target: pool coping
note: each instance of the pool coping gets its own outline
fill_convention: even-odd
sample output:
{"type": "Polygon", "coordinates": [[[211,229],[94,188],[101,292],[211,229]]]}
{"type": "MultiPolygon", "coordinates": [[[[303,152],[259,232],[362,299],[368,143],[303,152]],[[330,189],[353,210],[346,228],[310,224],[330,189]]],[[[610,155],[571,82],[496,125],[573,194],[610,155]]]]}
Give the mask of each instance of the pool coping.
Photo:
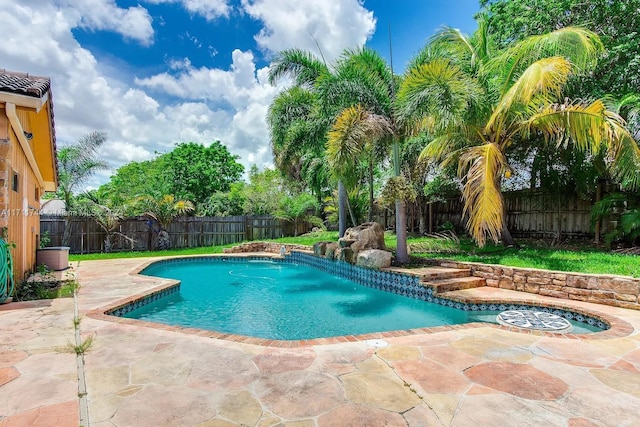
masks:
{"type": "MultiPolygon", "coordinates": [[[[109,304],[87,311],[85,316],[114,323],[144,327],[242,343],[270,347],[288,348],[355,342],[396,337],[489,327],[497,329],[533,335],[569,339],[580,339],[597,340],[628,336],[635,330],[631,324],[617,317],[590,308],[585,309],[576,305],[532,298],[514,299],[510,298],[494,299],[462,294],[458,290],[441,294],[437,297],[464,304],[507,304],[511,305],[515,304],[558,309],[584,314],[609,324],[609,329],[603,331],[586,334],[556,333],[481,322],[474,322],[462,324],[420,328],[321,338],[298,340],[278,340],[205,330],[196,328],[177,326],[121,317],[109,313],[123,307],[180,286],[181,281],[144,275],[147,277],[164,283],[142,292],[119,299],[109,304]]],[[[281,255],[265,252],[250,253],[195,255],[153,258],[130,271],[129,275],[138,276],[146,268],[155,263],[175,259],[202,258],[239,258],[262,257],[281,259],[281,255]]],[[[409,268],[402,274],[411,274],[409,268]]]]}

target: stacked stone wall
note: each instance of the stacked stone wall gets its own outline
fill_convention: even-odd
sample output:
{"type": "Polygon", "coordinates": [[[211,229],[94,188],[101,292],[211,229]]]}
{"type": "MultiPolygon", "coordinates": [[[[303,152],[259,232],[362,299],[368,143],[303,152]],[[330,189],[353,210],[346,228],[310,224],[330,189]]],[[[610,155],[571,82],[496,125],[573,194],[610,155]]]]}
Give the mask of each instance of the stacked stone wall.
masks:
{"type": "Polygon", "coordinates": [[[433,260],[433,263],[443,267],[464,268],[470,268],[473,276],[484,278],[488,286],[566,299],[591,302],[632,309],[640,310],[640,279],[625,276],[584,274],[512,267],[504,266],[446,260],[433,260]]]}
{"type": "Polygon", "coordinates": [[[237,246],[230,248],[226,248],[222,251],[225,253],[246,253],[257,252],[280,253],[281,247],[285,247],[285,253],[288,254],[293,250],[300,251],[312,251],[312,247],[304,245],[278,243],[272,242],[249,242],[247,243],[243,243],[237,246]]]}

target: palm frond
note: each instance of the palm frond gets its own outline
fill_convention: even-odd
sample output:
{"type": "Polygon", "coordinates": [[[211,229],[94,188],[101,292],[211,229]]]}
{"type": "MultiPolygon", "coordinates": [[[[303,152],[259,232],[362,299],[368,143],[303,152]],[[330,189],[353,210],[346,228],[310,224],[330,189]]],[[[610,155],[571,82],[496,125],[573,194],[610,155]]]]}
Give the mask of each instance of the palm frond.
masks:
{"type": "Polygon", "coordinates": [[[504,130],[503,123],[507,121],[512,108],[530,106],[535,97],[534,105],[547,104],[553,99],[558,98],[571,70],[571,64],[563,57],[552,57],[539,60],[530,65],[521,75],[508,91],[503,95],[487,123],[485,129],[489,134],[493,128],[499,131],[504,130]]]}
{"type": "Polygon", "coordinates": [[[268,77],[269,83],[273,85],[283,78],[288,77],[292,78],[298,86],[312,87],[321,75],[328,72],[328,68],[326,64],[315,56],[310,52],[295,48],[279,52],[271,63],[269,70],[268,77]]]}
{"type": "Polygon", "coordinates": [[[497,243],[502,233],[503,223],[503,200],[500,188],[500,175],[509,168],[504,154],[496,144],[490,143],[484,145],[473,147],[464,151],[460,158],[459,167],[459,174],[463,180],[463,190],[464,208],[463,215],[469,215],[467,227],[472,236],[481,248],[485,245],[487,236],[497,243]]]}
{"type": "Polygon", "coordinates": [[[614,174],[625,186],[632,189],[640,188],[640,147],[626,128],[624,120],[616,113],[607,109],[601,100],[597,100],[589,104],[582,102],[549,105],[523,123],[522,132],[525,137],[529,135],[533,129],[541,131],[547,140],[553,140],[558,145],[566,146],[570,144],[583,151],[594,153],[604,150],[608,152],[614,174]]]}
{"type": "MultiPolygon", "coordinates": [[[[420,161],[432,160],[441,163],[445,163],[455,156],[451,155],[457,150],[460,149],[460,140],[458,139],[458,135],[452,134],[444,134],[434,138],[424,147],[419,156],[420,161]]],[[[442,164],[442,166],[446,166],[446,164],[442,164]]]]}
{"type": "Polygon", "coordinates": [[[546,34],[529,37],[504,50],[494,58],[488,61],[483,71],[486,75],[498,75],[501,82],[501,95],[505,94],[522,71],[526,69],[529,65],[543,58],[557,56],[563,57],[570,61],[578,73],[595,65],[598,57],[604,50],[603,45],[597,34],[584,28],[578,27],[566,27],[546,34]]]}
{"type": "Polygon", "coordinates": [[[471,104],[479,101],[481,90],[475,81],[458,67],[447,60],[436,60],[410,70],[401,85],[397,95],[396,114],[401,122],[409,122],[417,117],[432,116],[440,128],[445,128],[461,122],[464,115],[471,104]]]}
{"type": "Polygon", "coordinates": [[[329,162],[336,170],[339,176],[344,176],[361,155],[364,150],[373,146],[371,142],[392,134],[393,130],[387,118],[371,113],[358,104],[357,106],[345,108],[336,119],[327,137],[327,155],[329,162]]]}

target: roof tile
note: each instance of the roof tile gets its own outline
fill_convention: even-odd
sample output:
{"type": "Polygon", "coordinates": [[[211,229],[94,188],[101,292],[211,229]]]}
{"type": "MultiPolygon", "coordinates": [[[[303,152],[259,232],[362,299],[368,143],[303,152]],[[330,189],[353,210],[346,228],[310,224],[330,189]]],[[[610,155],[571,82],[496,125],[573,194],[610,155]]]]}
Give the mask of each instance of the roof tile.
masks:
{"type": "Polygon", "coordinates": [[[0,92],[6,92],[39,98],[43,97],[49,90],[51,85],[50,79],[46,77],[41,77],[29,75],[24,73],[10,72],[0,68],[0,92]]]}

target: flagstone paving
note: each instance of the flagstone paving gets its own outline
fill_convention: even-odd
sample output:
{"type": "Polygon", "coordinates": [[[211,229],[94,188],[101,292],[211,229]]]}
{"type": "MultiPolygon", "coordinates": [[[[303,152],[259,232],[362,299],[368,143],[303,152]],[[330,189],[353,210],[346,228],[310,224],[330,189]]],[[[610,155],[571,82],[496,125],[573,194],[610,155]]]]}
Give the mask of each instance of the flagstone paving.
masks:
{"type": "MultiPolygon", "coordinates": [[[[132,274],[149,259],[126,259],[103,261],[84,261],[74,267],[81,286],[78,298],[83,338],[95,337],[84,358],[90,426],[328,426],[634,426],[640,424],[640,311],[553,299],[490,288],[456,291],[459,296],[555,302],[616,317],[627,327],[622,332],[570,339],[561,335],[523,333],[492,326],[444,328],[400,334],[368,334],[366,339],[301,343],[290,347],[242,342],[242,337],[213,338],[194,330],[177,331],[167,327],[147,327],[143,322],[126,322],[93,315],[97,309],[133,295],[138,295],[169,281],[132,274]],[[366,342],[373,338],[385,340],[387,347],[373,347],[366,342]]],[[[79,411],[76,355],[68,348],[74,337],[72,298],[30,303],[13,303],[0,306],[0,426],[79,426],[79,411]]]]}

